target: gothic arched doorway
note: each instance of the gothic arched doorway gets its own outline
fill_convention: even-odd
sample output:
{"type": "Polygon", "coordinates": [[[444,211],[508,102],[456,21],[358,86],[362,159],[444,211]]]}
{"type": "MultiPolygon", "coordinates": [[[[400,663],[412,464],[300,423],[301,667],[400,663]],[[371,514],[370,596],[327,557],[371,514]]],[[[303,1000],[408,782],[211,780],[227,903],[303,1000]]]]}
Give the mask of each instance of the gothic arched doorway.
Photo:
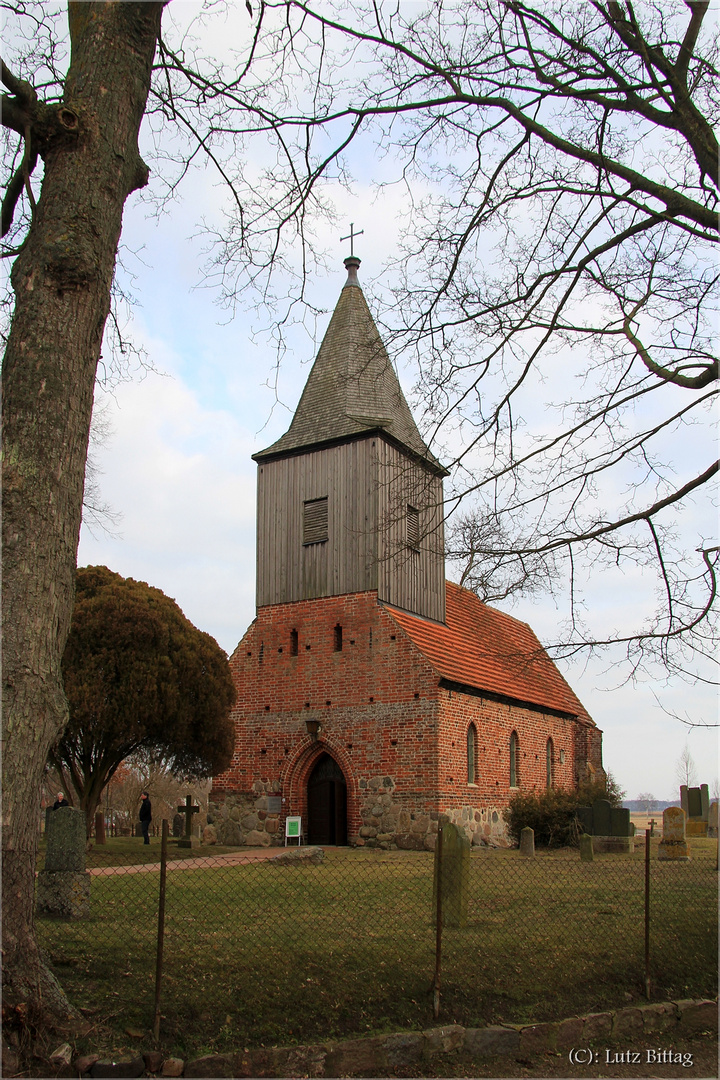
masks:
{"type": "Polygon", "coordinates": [[[329,754],[323,753],[318,760],[309,777],[307,787],[308,825],[308,840],[309,844],[328,845],[347,845],[347,787],[345,778],[339,765],[329,754]]]}

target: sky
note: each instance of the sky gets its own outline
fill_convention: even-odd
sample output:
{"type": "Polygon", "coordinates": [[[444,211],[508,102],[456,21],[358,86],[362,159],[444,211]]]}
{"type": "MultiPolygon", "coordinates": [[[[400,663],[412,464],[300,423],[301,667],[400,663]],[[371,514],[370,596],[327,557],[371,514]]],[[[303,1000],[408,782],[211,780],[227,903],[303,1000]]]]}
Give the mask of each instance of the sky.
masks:
{"type": "MultiPolygon", "coordinates": [[[[78,565],[102,564],[123,575],[146,581],[174,598],[189,619],[231,654],[254,616],[256,467],[250,455],[274,442],[287,428],[320,340],[293,330],[275,383],[276,356],[270,336],[261,332],[268,317],[252,308],[229,311],[217,305],[217,293],[203,279],[207,240],[198,226],[198,206],[211,221],[223,198],[210,172],[200,168],[190,175],[158,221],[141,195],[131,196],[126,207],[121,256],[135,299],[127,324],[128,335],[144,349],[152,369],[110,389],[97,388],[96,408],[107,434],[91,451],[101,498],[116,518],[103,528],[91,522],[82,526],[78,565]]],[[[717,777],[717,730],[686,726],[667,712],[717,722],[716,694],[711,688],[678,683],[661,687],[651,677],[630,685],[608,659],[561,663],[561,670],[604,734],[604,763],[631,799],[646,791],[664,800],[678,799],[677,761],[686,744],[698,768],[698,781],[712,785],[717,777]]],[[[321,336],[346,277],[341,261],[350,251],[340,240],[352,224],[364,231],[355,248],[362,260],[359,278],[368,291],[399,243],[398,189],[389,189],[381,197],[372,192],[359,168],[359,179],[350,191],[337,191],[338,225],[320,224],[319,239],[331,253],[327,272],[315,274],[309,283],[310,299],[327,313],[317,324],[321,336]]],[[[644,597],[640,584],[629,575],[626,581],[599,582],[588,599],[622,621],[644,597]]],[[[504,608],[529,623],[543,642],[553,641],[562,615],[551,598],[535,597],[504,608]]],[[[413,372],[399,370],[401,380],[412,402],[413,372]]]]}

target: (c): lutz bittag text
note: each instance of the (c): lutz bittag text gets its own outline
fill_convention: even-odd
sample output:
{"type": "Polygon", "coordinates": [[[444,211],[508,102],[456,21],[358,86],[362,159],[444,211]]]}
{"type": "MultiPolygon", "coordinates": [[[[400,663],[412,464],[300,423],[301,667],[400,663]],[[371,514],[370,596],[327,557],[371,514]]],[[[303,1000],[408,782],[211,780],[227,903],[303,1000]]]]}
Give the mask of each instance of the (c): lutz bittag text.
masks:
{"type": "Polygon", "coordinates": [[[583,1047],[570,1049],[569,1058],[571,1064],[584,1065],[594,1065],[601,1064],[614,1066],[623,1064],[630,1065],[652,1064],[657,1065],[679,1065],[686,1068],[693,1067],[693,1057],[691,1053],[676,1051],[671,1048],[667,1049],[657,1048],[645,1048],[641,1050],[618,1050],[608,1047],[598,1050],[583,1047]]]}

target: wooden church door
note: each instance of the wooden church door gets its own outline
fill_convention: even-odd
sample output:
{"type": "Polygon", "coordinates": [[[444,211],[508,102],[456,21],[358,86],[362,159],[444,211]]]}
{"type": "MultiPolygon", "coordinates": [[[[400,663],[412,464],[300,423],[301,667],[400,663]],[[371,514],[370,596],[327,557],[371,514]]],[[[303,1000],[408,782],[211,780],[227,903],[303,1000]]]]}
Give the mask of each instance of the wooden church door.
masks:
{"type": "Polygon", "coordinates": [[[307,790],[308,820],[308,843],[320,845],[338,845],[342,846],[347,844],[347,788],[345,778],[338,764],[330,755],[325,753],[318,760],[309,778],[307,790]]]}

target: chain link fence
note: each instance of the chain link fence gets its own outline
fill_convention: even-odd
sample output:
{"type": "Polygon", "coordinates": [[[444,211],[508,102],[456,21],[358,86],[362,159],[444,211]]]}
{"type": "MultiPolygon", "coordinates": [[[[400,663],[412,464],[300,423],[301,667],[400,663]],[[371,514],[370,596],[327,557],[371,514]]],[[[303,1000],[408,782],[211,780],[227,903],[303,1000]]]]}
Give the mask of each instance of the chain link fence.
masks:
{"type": "MultiPolygon", "coordinates": [[[[540,853],[526,859],[516,850],[485,850],[471,854],[465,882],[463,918],[454,926],[447,883],[441,885],[441,903],[445,902],[439,955],[433,853],[329,849],[317,864],[294,853],[290,862],[276,859],[284,850],[214,853],[190,851],[181,859],[171,845],[165,872],[164,917],[159,919],[161,891],[160,844],[147,853],[158,861],[124,866],[96,865],[114,858],[111,843],[93,852],[90,918],[73,921],[38,919],[39,936],[52,966],[73,1001],[102,1022],[132,1033],[158,1025],[162,1041],[186,1052],[329,1040],[371,1031],[428,1026],[439,1001],[441,1022],[477,1026],[501,1021],[527,1023],[625,1005],[645,995],[645,854],[596,856],[594,862],[582,862],[576,849],[540,853]]],[[[657,861],[657,841],[651,841],[649,872],[649,968],[651,996],[656,999],[716,996],[717,990],[717,843],[694,841],[691,862],[676,864],[657,861]]]]}

